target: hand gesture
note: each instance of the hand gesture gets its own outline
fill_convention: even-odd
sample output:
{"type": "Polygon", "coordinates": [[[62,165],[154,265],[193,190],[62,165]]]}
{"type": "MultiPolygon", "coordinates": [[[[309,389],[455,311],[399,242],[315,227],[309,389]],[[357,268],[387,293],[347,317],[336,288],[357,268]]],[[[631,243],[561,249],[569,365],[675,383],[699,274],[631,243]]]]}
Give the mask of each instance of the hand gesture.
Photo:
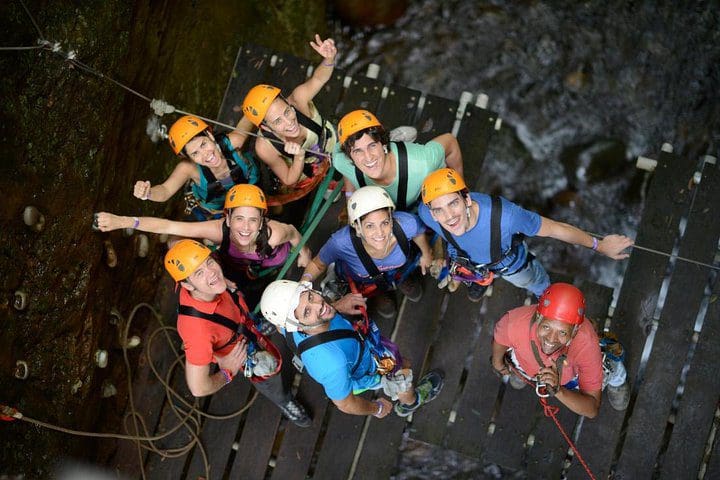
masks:
{"type": "Polygon", "coordinates": [[[135,183],[133,195],[137,198],[143,200],[148,200],[150,195],[151,185],[150,181],[138,181],[135,183]]]}
{"type": "Polygon", "coordinates": [[[94,225],[97,229],[104,232],[111,231],[123,228],[121,217],[110,213],[104,212],[99,212],[95,214],[94,225]]]}
{"type": "Polygon", "coordinates": [[[231,351],[231,352],[224,356],[220,357],[214,356],[214,359],[221,369],[228,369],[234,377],[245,363],[247,359],[247,341],[243,336],[235,345],[231,351]]]}
{"type": "Polygon", "coordinates": [[[304,156],[304,151],[298,143],[290,141],[286,141],[284,144],[284,150],[289,154],[295,156],[304,156]]]}
{"type": "Polygon", "coordinates": [[[303,246],[303,248],[301,249],[297,259],[297,266],[300,268],[304,268],[309,264],[312,259],[312,255],[311,251],[307,246],[303,246]]]}
{"type": "Polygon", "coordinates": [[[333,62],[337,53],[337,50],[335,46],[334,40],[329,38],[323,41],[317,33],[315,36],[315,40],[310,42],[311,47],[319,54],[330,63],[333,62]]]}
{"type": "Polygon", "coordinates": [[[548,389],[552,391],[556,391],[559,387],[560,382],[556,368],[553,366],[549,367],[545,367],[540,369],[538,373],[537,378],[538,382],[545,384],[548,389]]]}
{"type": "Polygon", "coordinates": [[[367,301],[360,293],[348,293],[332,305],[338,313],[349,315],[356,315],[361,314],[361,308],[367,308],[367,301]]]}
{"type": "Polygon", "coordinates": [[[611,234],[606,236],[599,242],[597,251],[613,259],[617,260],[624,259],[629,257],[629,253],[624,253],[623,251],[634,244],[634,240],[624,235],[611,234]]]}

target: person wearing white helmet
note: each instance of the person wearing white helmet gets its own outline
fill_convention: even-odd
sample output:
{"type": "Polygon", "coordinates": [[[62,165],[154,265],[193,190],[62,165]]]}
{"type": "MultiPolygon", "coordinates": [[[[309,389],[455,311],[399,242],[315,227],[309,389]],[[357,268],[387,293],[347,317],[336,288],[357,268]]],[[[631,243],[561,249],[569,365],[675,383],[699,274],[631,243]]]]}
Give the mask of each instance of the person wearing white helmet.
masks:
{"type": "Polygon", "coordinates": [[[334,272],[343,292],[347,283],[351,290],[366,297],[373,297],[377,313],[386,318],[393,318],[396,311],[394,299],[389,293],[397,288],[413,302],[419,301],[423,293],[416,271],[418,265],[424,275],[432,263],[432,253],[425,231],[425,227],[417,216],[406,212],[396,212],[394,202],[385,190],[376,186],[367,186],[354,191],[347,203],[349,224],[333,234],[323,246],[316,257],[305,268],[301,279],[312,282],[325,273],[329,265],[334,264],[334,272]]]}
{"type": "Polygon", "coordinates": [[[355,415],[372,415],[378,418],[386,417],[393,408],[396,414],[402,417],[408,416],[422,405],[436,398],[443,386],[443,375],[437,371],[430,371],[420,380],[414,389],[412,383],[412,370],[405,368],[396,346],[380,336],[374,321],[369,323],[369,328],[364,336],[355,330],[352,324],[306,282],[297,282],[286,280],[277,280],[270,284],[263,293],[260,304],[263,316],[285,334],[289,344],[295,344],[299,356],[310,376],[323,386],[326,394],[342,412],[355,415]],[[376,400],[368,400],[358,395],[364,391],[381,389],[397,404],[380,395],[376,400]]]}

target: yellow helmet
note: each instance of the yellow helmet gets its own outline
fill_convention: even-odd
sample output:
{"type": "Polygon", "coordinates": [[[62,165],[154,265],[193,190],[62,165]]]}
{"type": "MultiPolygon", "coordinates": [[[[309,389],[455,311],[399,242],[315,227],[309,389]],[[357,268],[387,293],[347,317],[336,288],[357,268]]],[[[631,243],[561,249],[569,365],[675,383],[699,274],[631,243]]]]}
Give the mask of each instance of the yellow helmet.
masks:
{"type": "Polygon", "coordinates": [[[178,242],[171,248],[167,252],[164,263],[166,269],[176,282],[184,280],[194,272],[207,258],[212,251],[204,245],[194,240],[184,239],[178,242]]]}
{"type": "Polygon", "coordinates": [[[463,178],[454,170],[450,168],[444,168],[435,171],[426,177],[423,183],[421,192],[423,203],[428,204],[435,199],[449,193],[458,192],[467,188],[463,178]]]}
{"type": "Polygon", "coordinates": [[[248,206],[260,209],[263,213],[267,211],[267,203],[265,193],[258,187],[251,184],[239,184],[234,186],[228,191],[226,195],[224,207],[226,210],[238,207],[248,206]]]}
{"type": "Polygon", "coordinates": [[[355,110],[343,116],[338,125],[338,134],[340,144],[344,144],[350,136],[364,129],[376,126],[383,127],[376,116],[367,110],[355,110]]]}
{"type": "Polygon", "coordinates": [[[268,109],[276,97],[280,94],[281,90],[274,86],[263,84],[259,84],[250,89],[243,101],[242,109],[244,114],[255,126],[259,126],[265,118],[268,109]]]}
{"type": "Polygon", "coordinates": [[[186,144],[199,133],[209,128],[208,124],[196,117],[187,115],[177,120],[171,127],[168,134],[168,140],[171,147],[175,154],[179,155],[186,144]]]}

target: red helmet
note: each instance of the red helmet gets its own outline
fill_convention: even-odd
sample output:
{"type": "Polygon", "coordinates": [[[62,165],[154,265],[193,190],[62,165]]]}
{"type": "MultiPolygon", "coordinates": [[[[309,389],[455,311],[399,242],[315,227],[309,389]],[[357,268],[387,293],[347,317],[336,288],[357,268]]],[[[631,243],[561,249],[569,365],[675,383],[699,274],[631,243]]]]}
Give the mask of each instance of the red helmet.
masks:
{"type": "Polygon", "coordinates": [[[574,325],[578,325],[582,323],[584,318],[586,303],[583,293],[576,287],[570,284],[564,283],[556,283],[549,286],[539,298],[539,303],[537,307],[537,312],[544,317],[551,320],[555,320],[574,325]]]}

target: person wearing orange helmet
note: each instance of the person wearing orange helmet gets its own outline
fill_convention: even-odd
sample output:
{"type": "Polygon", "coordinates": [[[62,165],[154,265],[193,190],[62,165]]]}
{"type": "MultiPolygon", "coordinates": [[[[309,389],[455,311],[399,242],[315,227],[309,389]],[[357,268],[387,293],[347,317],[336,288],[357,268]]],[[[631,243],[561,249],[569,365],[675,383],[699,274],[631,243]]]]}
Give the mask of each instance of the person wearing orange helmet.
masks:
{"type": "Polygon", "coordinates": [[[497,275],[520,288],[526,288],[538,298],[550,283],[548,274],[538,260],[529,252],[524,240],[525,236],[551,237],[571,244],[584,246],[617,260],[630,256],[623,251],[634,244],[632,239],[622,235],[610,234],[600,240],[574,226],[549,219],[519,206],[503,198],[469,191],[462,177],[457,171],[447,168],[434,172],[426,177],[422,186],[422,204],[419,208],[418,214],[425,224],[432,229],[448,243],[449,266],[447,270],[452,279],[462,281],[468,288],[468,296],[471,301],[480,301],[490,283],[497,275]]]}
{"type": "Polygon", "coordinates": [[[414,211],[419,198],[422,181],[430,173],[447,165],[462,173],[463,167],[461,150],[456,138],[449,133],[438,136],[423,145],[409,142],[391,142],[389,134],[374,114],[366,110],[355,110],[345,115],[338,124],[338,132],[340,147],[333,152],[333,165],[344,176],[346,193],[367,185],[374,185],[383,188],[390,194],[399,211],[414,211]]]}
{"type": "Polygon", "coordinates": [[[186,115],[177,120],[171,127],[168,134],[168,141],[174,153],[182,158],[168,178],[163,183],[155,185],[146,180],[136,181],[134,188],[134,196],[142,200],[165,202],[185,185],[189,185],[186,195],[186,213],[191,215],[197,220],[203,220],[222,217],[222,208],[226,192],[234,185],[246,183],[253,184],[259,183],[259,170],[255,158],[250,154],[240,151],[247,137],[246,132],[254,127],[247,119],[241,119],[235,131],[214,135],[210,126],[204,121],[194,116],[186,115]]]}
{"type": "Polygon", "coordinates": [[[164,260],[165,268],[179,286],[177,330],[184,343],[186,381],[191,393],[197,397],[210,395],[218,391],[240,374],[252,382],[256,389],[280,408],[284,415],[300,427],[309,427],[312,422],[302,406],[291,395],[278,374],[282,367],[282,357],[276,346],[256,328],[242,295],[228,290],[221,268],[205,245],[193,240],[182,239],[169,249],[164,260]],[[218,370],[213,374],[214,364],[218,370]]]}
{"type": "MultiPolygon", "coordinates": [[[[291,248],[295,247],[300,243],[301,235],[293,225],[282,223],[268,218],[266,197],[260,188],[253,185],[241,184],[230,188],[225,200],[225,218],[200,222],[190,222],[174,221],[153,217],[137,217],[117,216],[103,211],[97,214],[97,228],[102,231],[110,231],[125,228],[133,228],[141,231],[185,237],[206,239],[219,246],[218,253],[226,277],[240,286],[253,309],[259,299],[263,286],[273,279],[271,275],[266,275],[267,280],[258,281],[255,270],[272,268],[281,266],[289,256],[291,248]]],[[[304,245],[298,256],[297,265],[303,269],[311,259],[311,251],[304,245]]]]}
{"type": "Polygon", "coordinates": [[[621,411],[626,409],[629,401],[629,388],[622,359],[607,351],[603,356],[601,344],[592,321],[585,317],[585,298],[581,291],[572,285],[565,283],[556,283],[549,286],[542,294],[537,305],[518,307],[506,313],[495,325],[492,349],[491,365],[498,375],[508,376],[512,388],[519,389],[530,383],[539,395],[552,395],[575,413],[592,418],[596,416],[600,408],[602,391],[606,386],[611,407],[621,411]]]}
{"type": "Polygon", "coordinates": [[[336,133],[331,123],[323,119],[315,107],[312,101],[332,75],[334,68],[337,51],[333,39],[322,40],[317,34],[310,45],[323,59],[308,80],[297,86],[286,98],[281,94],[281,90],[275,86],[262,84],[252,87],[244,99],[242,106],[244,117],[258,127],[260,136],[255,143],[255,153],[270,169],[278,180],[277,191],[282,193],[293,187],[298,188],[310,183],[310,179],[318,169],[320,163],[328,161],[325,156],[312,153],[324,154],[332,151],[336,141],[336,133]]]}

